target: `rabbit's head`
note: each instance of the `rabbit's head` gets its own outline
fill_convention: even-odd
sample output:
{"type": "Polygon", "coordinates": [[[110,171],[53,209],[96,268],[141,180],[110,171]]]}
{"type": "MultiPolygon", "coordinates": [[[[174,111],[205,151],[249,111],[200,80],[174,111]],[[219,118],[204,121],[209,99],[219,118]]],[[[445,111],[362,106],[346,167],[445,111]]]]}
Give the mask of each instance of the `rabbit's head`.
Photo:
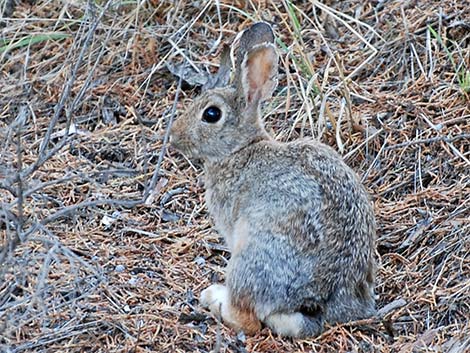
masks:
{"type": "Polygon", "coordinates": [[[261,22],[253,25],[242,33],[239,43],[234,76],[231,83],[227,84],[230,72],[228,47],[222,55],[222,61],[215,79],[209,81],[211,87],[203,87],[203,92],[174,123],[171,130],[171,144],[190,158],[198,158],[207,161],[215,161],[223,159],[251,143],[268,137],[260,117],[260,103],[270,97],[277,83],[278,57],[274,44],[274,37],[272,29],[268,24],[261,22]]]}

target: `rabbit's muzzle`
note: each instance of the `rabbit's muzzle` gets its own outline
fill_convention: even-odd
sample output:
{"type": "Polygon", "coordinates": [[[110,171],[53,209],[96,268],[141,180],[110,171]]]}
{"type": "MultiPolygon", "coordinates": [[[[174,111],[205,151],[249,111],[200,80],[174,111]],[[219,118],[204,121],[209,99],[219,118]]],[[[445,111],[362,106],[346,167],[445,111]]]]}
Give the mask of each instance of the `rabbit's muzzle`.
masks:
{"type": "Polygon", "coordinates": [[[170,131],[170,137],[169,141],[171,146],[176,149],[180,152],[188,156],[191,156],[192,146],[189,136],[188,137],[184,128],[184,124],[180,123],[181,120],[176,120],[173,124],[170,131]]]}

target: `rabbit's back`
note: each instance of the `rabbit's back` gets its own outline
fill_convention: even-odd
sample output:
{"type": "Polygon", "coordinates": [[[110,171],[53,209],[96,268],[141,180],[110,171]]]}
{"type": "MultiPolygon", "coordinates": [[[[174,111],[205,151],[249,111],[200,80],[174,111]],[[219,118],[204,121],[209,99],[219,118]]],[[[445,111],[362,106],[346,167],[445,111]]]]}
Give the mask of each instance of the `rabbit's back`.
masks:
{"type": "Polygon", "coordinates": [[[248,220],[255,226],[279,233],[283,233],[292,238],[292,242],[301,248],[316,248],[322,244],[330,246],[370,246],[369,242],[373,240],[375,229],[373,210],[365,190],[354,173],[330,147],[315,141],[300,141],[284,144],[269,139],[245,148],[221,163],[208,166],[206,173],[206,197],[209,210],[218,226],[227,229],[236,224],[240,218],[248,220]]]}

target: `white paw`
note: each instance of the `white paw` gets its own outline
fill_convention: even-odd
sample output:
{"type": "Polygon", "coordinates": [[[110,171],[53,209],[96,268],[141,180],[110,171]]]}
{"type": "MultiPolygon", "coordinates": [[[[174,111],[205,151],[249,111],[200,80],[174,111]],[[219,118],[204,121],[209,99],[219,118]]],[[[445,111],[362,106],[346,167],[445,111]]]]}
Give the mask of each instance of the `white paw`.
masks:
{"type": "Polygon", "coordinates": [[[221,313],[222,307],[226,305],[228,298],[228,292],[226,287],[222,285],[218,284],[214,284],[205,289],[201,292],[200,301],[201,305],[207,308],[209,308],[212,313],[221,313]]]}

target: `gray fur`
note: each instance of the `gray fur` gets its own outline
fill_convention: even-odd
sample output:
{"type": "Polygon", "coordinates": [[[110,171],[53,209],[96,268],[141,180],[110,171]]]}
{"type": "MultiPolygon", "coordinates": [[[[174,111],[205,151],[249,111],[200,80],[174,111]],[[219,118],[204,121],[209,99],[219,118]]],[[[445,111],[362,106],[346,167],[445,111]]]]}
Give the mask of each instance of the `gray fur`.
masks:
{"type": "MultiPolygon", "coordinates": [[[[290,314],[303,319],[299,332],[285,334],[297,336],[314,336],[322,332],[325,321],[331,324],[370,317],[375,314],[374,301],[375,263],[373,257],[376,227],[373,209],[366,192],[355,174],[332,148],[314,140],[301,140],[289,143],[281,143],[273,140],[265,131],[259,112],[259,102],[255,108],[246,103],[246,97],[240,97],[240,82],[235,81],[235,85],[204,92],[175,123],[172,129],[172,144],[188,156],[204,160],[206,202],[217,229],[225,238],[232,252],[226,275],[226,283],[232,304],[235,308],[241,300],[263,322],[275,328],[275,315],[290,314]],[[225,116],[218,123],[210,124],[201,121],[202,110],[211,105],[222,107],[225,116]]],[[[244,56],[249,55],[250,48],[245,48],[244,56]]]]}

